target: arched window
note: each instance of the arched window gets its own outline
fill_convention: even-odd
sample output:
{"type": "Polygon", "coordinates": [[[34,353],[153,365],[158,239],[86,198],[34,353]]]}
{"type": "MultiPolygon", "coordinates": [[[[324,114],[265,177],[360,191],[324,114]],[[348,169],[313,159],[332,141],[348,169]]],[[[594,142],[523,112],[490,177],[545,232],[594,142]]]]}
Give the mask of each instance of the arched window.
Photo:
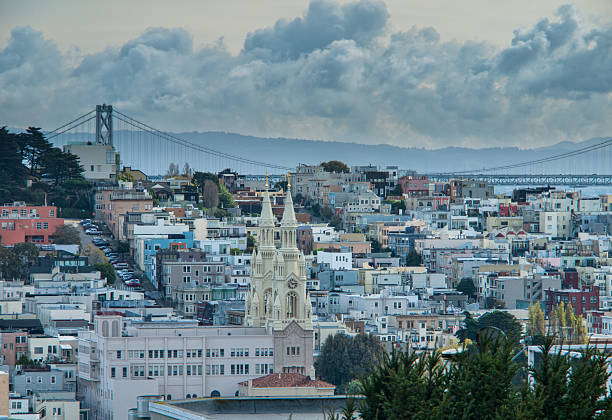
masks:
{"type": "Polygon", "coordinates": [[[216,397],[220,397],[220,392],[217,390],[213,390],[211,393],[211,397],[216,398],[216,397]]]}
{"type": "Polygon", "coordinates": [[[297,294],[293,292],[291,292],[287,294],[286,310],[287,308],[287,318],[296,318],[297,316],[297,294]]]}
{"type": "Polygon", "coordinates": [[[108,321],[104,320],[102,324],[102,336],[107,337],[108,337],[109,331],[108,321]]]}
{"type": "Polygon", "coordinates": [[[119,337],[119,322],[118,320],[114,320],[112,323],[112,337],[119,337]]]}

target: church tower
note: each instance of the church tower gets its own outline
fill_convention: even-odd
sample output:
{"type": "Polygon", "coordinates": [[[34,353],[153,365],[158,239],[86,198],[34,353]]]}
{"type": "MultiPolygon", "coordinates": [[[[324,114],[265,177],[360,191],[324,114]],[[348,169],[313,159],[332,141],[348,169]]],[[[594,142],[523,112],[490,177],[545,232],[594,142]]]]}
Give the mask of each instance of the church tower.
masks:
{"type": "Polygon", "coordinates": [[[291,196],[290,176],[284,206],[284,211],[280,226],[281,248],[277,249],[274,242],[275,226],[275,218],[272,211],[268,189],[269,187],[267,179],[262,204],[261,216],[259,222],[259,244],[253,255],[251,285],[246,304],[245,324],[251,326],[267,327],[268,333],[285,329],[290,323],[295,322],[303,329],[312,331],[312,309],[309,296],[306,290],[306,274],[304,257],[298,249],[296,240],[297,232],[297,222],[291,196]]]}

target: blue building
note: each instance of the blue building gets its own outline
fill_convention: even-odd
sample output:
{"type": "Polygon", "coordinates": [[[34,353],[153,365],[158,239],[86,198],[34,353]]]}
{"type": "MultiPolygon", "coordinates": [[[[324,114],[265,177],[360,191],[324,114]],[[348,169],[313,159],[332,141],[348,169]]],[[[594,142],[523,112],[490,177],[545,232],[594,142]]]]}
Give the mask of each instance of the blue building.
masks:
{"type": "Polygon", "coordinates": [[[388,234],[388,247],[394,251],[395,255],[404,260],[408,254],[415,249],[415,240],[424,238],[427,236],[422,233],[417,233],[414,226],[406,227],[405,232],[394,232],[388,234]]]}
{"type": "Polygon", "coordinates": [[[170,234],[160,237],[141,239],[138,240],[139,244],[138,245],[142,247],[142,268],[147,278],[156,286],[156,273],[157,269],[156,264],[156,255],[158,250],[176,250],[193,248],[194,242],[194,235],[193,231],[187,231],[180,234],[170,234]]]}

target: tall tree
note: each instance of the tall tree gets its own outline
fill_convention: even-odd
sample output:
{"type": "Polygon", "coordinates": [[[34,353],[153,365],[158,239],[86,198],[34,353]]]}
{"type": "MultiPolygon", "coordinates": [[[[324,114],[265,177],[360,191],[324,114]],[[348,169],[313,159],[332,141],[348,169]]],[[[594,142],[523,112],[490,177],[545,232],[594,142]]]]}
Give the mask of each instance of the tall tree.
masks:
{"type": "Polygon", "coordinates": [[[491,330],[489,332],[495,335],[494,330],[500,330],[513,342],[518,343],[521,337],[522,327],[516,318],[510,313],[503,311],[495,311],[487,313],[481,316],[476,320],[472,317],[470,313],[466,311],[465,314],[464,327],[456,333],[462,342],[466,339],[474,341],[478,341],[481,330],[491,330]]]}
{"type": "Polygon", "coordinates": [[[338,392],[343,393],[345,387],[352,379],[360,377],[369,372],[372,365],[382,356],[384,351],[378,337],[368,334],[360,334],[354,337],[349,336],[342,334],[336,334],[332,336],[328,336],[323,345],[320,356],[315,361],[315,369],[319,378],[332,383],[338,387],[338,392]]]}
{"type": "Polygon", "coordinates": [[[180,173],[178,164],[176,163],[171,162],[169,165],[169,167],[166,173],[166,177],[167,177],[171,178],[176,176],[180,173]]]}
{"type": "Polygon", "coordinates": [[[54,244],[74,244],[81,245],[79,230],[71,225],[59,225],[54,234],[54,244]]]}
{"type": "Polygon", "coordinates": [[[204,185],[203,196],[203,203],[204,207],[209,208],[217,208],[219,201],[219,191],[217,186],[214,182],[210,180],[206,180],[204,185]]]}
{"type": "Polygon", "coordinates": [[[472,298],[476,298],[476,287],[475,287],[473,279],[466,277],[467,278],[463,278],[457,286],[456,290],[463,293],[463,294],[472,298]]]}
{"type": "Polygon", "coordinates": [[[408,254],[406,258],[406,266],[420,266],[422,263],[422,256],[415,250],[411,250],[408,254]]]}

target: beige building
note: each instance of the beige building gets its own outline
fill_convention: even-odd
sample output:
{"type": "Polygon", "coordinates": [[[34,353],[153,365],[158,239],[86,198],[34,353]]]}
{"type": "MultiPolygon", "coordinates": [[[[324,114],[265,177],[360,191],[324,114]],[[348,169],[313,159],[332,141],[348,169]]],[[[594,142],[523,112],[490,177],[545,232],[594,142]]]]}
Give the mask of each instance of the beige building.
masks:
{"type": "Polygon", "coordinates": [[[292,396],[333,396],[336,388],[335,385],[297,373],[274,373],[272,374],[239,383],[239,396],[253,397],[292,396]]]}
{"type": "Polygon", "coordinates": [[[112,180],[116,179],[119,165],[119,154],[112,145],[98,144],[93,144],[84,142],[69,144],[64,146],[64,151],[76,155],[79,161],[80,166],[84,169],[83,175],[86,179],[95,181],[112,180]]]}

